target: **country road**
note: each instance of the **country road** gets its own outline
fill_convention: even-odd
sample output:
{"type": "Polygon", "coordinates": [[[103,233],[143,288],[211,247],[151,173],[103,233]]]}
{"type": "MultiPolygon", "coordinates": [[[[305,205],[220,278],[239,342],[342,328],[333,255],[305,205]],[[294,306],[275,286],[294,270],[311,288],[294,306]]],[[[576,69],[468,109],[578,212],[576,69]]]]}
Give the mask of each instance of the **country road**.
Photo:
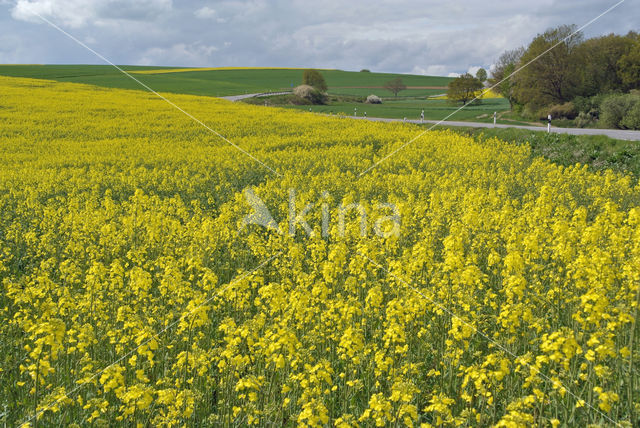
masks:
{"type": "Polygon", "coordinates": [[[244,99],[258,97],[269,96],[289,94],[292,92],[290,91],[282,91],[280,92],[271,92],[257,93],[237,95],[232,96],[228,96],[218,97],[220,98],[235,102],[235,101],[239,101],[244,99]]]}
{"type": "MultiPolygon", "coordinates": [[[[557,133],[577,135],[605,135],[611,138],[621,140],[640,141],[640,131],[629,130],[607,129],[579,128],[561,128],[551,126],[551,133],[557,133]]],[[[515,128],[546,132],[546,127],[542,126],[509,125],[505,124],[497,124],[476,122],[454,121],[445,121],[441,122],[433,120],[424,120],[423,123],[434,124],[439,124],[443,126],[477,127],[480,128],[515,128]]],[[[404,119],[377,118],[373,117],[358,117],[348,116],[355,119],[385,122],[402,122],[404,119]]],[[[419,124],[421,120],[406,120],[407,123],[414,123],[419,124]]]]}

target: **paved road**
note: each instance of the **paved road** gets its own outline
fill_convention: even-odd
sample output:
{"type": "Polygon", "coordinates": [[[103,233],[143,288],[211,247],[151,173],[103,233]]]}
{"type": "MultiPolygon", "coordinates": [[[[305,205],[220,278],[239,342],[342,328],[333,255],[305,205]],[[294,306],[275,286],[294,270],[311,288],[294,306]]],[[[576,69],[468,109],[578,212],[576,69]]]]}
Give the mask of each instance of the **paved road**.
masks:
{"type": "MultiPolygon", "coordinates": [[[[558,133],[578,135],[605,135],[615,139],[635,141],[640,141],[640,131],[627,130],[605,129],[577,128],[560,128],[551,126],[551,132],[558,133]]],[[[443,126],[456,126],[469,127],[492,128],[514,128],[525,129],[535,131],[546,131],[546,127],[542,126],[535,126],[513,125],[485,123],[457,121],[445,121],[440,123],[443,126]]],[[[366,119],[373,121],[392,122],[403,121],[403,119],[395,119],[368,117],[366,119]]],[[[435,124],[440,122],[431,120],[424,120],[424,123],[435,124]]],[[[409,123],[420,123],[420,120],[405,120],[409,123]]],[[[365,119],[364,117],[351,117],[357,119],[365,119]]]]}
{"type": "Polygon", "coordinates": [[[284,91],[280,92],[272,92],[258,93],[238,95],[232,96],[228,96],[220,97],[220,98],[235,102],[244,99],[256,97],[260,97],[278,95],[282,95],[291,93],[291,91],[284,91]]]}

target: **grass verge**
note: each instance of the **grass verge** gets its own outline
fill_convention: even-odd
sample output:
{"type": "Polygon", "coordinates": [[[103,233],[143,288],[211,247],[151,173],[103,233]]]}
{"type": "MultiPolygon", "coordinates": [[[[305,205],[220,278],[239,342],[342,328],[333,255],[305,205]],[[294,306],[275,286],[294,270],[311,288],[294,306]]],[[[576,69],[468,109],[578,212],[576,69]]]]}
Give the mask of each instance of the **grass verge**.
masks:
{"type": "Polygon", "coordinates": [[[530,144],[533,156],[543,156],[556,163],[565,166],[569,166],[578,163],[586,165],[594,171],[601,171],[608,169],[631,174],[637,179],[640,175],[640,143],[633,141],[616,140],[602,135],[575,135],[540,132],[521,129],[487,128],[446,127],[459,134],[487,140],[495,137],[504,141],[520,144],[530,144]]]}

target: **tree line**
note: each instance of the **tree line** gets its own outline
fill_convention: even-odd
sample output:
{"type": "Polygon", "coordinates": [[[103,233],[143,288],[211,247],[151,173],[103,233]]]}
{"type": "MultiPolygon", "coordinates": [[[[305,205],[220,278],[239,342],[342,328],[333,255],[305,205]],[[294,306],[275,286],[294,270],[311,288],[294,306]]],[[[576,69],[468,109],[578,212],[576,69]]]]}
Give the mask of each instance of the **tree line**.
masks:
{"type": "Polygon", "coordinates": [[[555,118],[575,120],[578,126],[587,126],[599,121],[607,127],[640,129],[640,36],[637,32],[630,32],[625,35],[612,34],[586,39],[581,32],[576,32],[575,25],[562,25],[537,35],[528,46],[506,51],[500,56],[491,73],[490,84],[511,103],[512,110],[526,117],[540,118],[550,114],[555,118]],[[612,109],[618,111],[618,115],[612,115],[612,109]]]}

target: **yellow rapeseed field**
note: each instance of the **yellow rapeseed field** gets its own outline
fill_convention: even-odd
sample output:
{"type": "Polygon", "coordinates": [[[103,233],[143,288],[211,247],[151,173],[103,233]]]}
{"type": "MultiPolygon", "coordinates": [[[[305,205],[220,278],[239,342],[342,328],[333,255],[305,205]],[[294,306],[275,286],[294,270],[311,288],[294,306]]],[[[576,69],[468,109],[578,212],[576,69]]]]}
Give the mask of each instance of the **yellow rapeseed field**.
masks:
{"type": "MultiPolygon", "coordinates": [[[[484,89],[476,93],[476,97],[479,99],[484,99],[503,98],[503,96],[492,89],[484,89]]],[[[432,96],[428,98],[430,99],[447,100],[448,96],[445,94],[444,95],[436,96],[432,96]]]]}
{"type": "Polygon", "coordinates": [[[634,179],[611,172],[596,174],[579,165],[566,169],[531,155],[529,148],[493,140],[481,142],[446,131],[430,132],[361,177],[357,174],[421,132],[415,125],[373,123],[238,104],[205,97],[170,95],[171,100],[276,171],[277,175],[150,93],[0,77],[0,423],[4,426],[333,426],[337,427],[404,426],[628,426],[640,416],[638,307],[640,276],[640,189],[634,179]],[[271,228],[242,222],[252,211],[246,189],[262,200],[278,225],[271,228]],[[311,237],[299,223],[288,224],[292,207],[315,232],[311,237]],[[341,208],[358,203],[366,217],[353,209],[339,221],[341,208]],[[395,207],[398,221],[390,220],[389,203],[395,207]]]}
{"type": "Polygon", "coordinates": [[[133,70],[128,73],[135,74],[160,74],[175,73],[197,71],[218,71],[241,70],[302,70],[302,68],[282,67],[201,67],[197,68],[165,68],[161,69],[141,70],[133,70]]]}

